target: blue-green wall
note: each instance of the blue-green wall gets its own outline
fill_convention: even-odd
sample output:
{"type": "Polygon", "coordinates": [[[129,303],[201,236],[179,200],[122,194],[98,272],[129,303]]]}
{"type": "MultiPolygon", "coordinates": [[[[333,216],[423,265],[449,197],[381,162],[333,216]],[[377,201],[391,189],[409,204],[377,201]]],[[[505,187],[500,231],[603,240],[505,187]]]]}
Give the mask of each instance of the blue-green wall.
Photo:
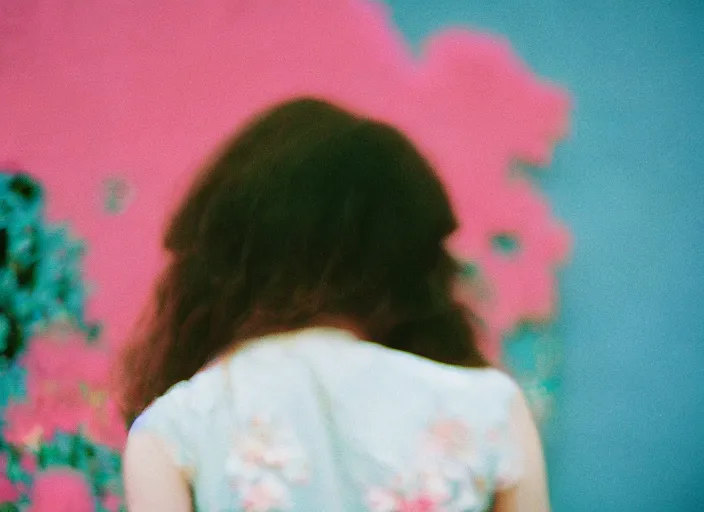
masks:
{"type": "Polygon", "coordinates": [[[559,147],[553,167],[541,182],[559,216],[570,226],[577,240],[572,264],[562,273],[562,313],[556,329],[566,345],[557,415],[545,434],[553,503],[556,512],[686,512],[704,509],[704,243],[704,0],[657,1],[653,0],[387,0],[395,22],[417,49],[428,35],[449,25],[463,25],[501,34],[509,39],[520,56],[539,74],[564,84],[576,98],[572,137],[559,147]]]}

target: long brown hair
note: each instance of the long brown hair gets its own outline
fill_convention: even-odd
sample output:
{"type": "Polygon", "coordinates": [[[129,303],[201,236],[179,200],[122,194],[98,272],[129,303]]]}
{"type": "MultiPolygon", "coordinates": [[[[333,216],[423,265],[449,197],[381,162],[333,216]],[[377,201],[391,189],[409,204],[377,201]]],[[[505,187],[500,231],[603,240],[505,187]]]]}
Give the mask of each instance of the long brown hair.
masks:
{"type": "Polygon", "coordinates": [[[279,105],[251,122],[200,175],[168,226],[163,243],[170,259],[158,282],[153,303],[138,326],[121,359],[121,402],[128,421],[176,382],[188,379],[224,350],[245,339],[271,331],[292,329],[314,324],[319,317],[332,316],[349,318],[377,343],[451,364],[481,366],[486,364],[477,350],[467,315],[451,294],[457,268],[444,246],[444,240],[457,225],[447,195],[431,167],[405,136],[391,126],[355,115],[316,99],[298,99],[279,105]]]}

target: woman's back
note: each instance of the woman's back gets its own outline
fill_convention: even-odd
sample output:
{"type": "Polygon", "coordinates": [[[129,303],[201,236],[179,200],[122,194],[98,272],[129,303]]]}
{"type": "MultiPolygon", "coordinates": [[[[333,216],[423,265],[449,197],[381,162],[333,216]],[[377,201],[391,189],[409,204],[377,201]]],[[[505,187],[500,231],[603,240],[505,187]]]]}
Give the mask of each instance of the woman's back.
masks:
{"type": "Polygon", "coordinates": [[[226,358],[170,390],[139,417],[132,430],[150,432],[160,439],[190,480],[199,511],[376,511],[382,512],[486,511],[496,490],[514,485],[521,475],[522,455],[510,418],[518,391],[513,381],[497,370],[450,367],[357,339],[345,330],[314,328],[254,340],[226,358]]]}
{"type": "Polygon", "coordinates": [[[204,168],[173,217],[163,240],[169,259],[147,310],[122,358],[120,405],[128,422],[139,416],[126,448],[125,479],[130,512],[161,510],[190,512],[189,486],[201,511],[299,511],[454,512],[485,510],[495,494],[495,511],[547,511],[542,454],[531,417],[513,382],[490,368],[478,350],[471,314],[456,296],[460,265],[444,243],[458,225],[449,199],[432,166],[405,135],[390,125],[360,116],[313,98],[285,101],[252,121],[204,168]],[[348,326],[378,344],[363,342],[342,331],[309,328],[329,324],[348,326]],[[519,438],[529,464],[519,485],[515,487],[519,438]],[[260,339],[262,332],[285,332],[289,334],[260,339]]]}

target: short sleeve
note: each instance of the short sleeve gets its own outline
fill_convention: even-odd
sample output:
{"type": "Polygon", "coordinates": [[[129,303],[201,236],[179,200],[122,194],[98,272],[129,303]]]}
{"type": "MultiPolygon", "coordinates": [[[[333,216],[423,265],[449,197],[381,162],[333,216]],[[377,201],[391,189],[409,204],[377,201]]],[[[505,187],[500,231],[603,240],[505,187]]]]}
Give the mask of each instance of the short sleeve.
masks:
{"type": "Polygon", "coordinates": [[[180,383],[169,390],[166,394],[159,398],[142,413],[135,421],[130,430],[130,435],[137,433],[148,433],[156,437],[161,443],[175,465],[183,471],[190,481],[195,468],[194,443],[195,439],[189,426],[188,409],[188,391],[186,383],[180,383]]]}
{"type": "Polygon", "coordinates": [[[522,432],[524,423],[532,420],[520,388],[511,378],[501,372],[497,372],[498,387],[501,404],[501,413],[494,431],[495,439],[495,486],[497,490],[507,489],[516,485],[523,478],[525,463],[525,455],[522,440],[522,432]]]}

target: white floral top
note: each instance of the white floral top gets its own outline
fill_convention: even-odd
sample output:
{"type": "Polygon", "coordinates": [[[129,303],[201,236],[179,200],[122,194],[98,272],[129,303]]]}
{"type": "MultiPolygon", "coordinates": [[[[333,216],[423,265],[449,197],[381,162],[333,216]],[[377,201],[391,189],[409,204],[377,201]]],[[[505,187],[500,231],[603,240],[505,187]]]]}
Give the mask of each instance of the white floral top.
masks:
{"type": "Polygon", "coordinates": [[[345,331],[316,328],[255,340],[219,364],[206,369],[187,382],[176,385],[138,418],[132,430],[149,430],[161,438],[191,482],[198,511],[305,512],[471,512],[487,510],[495,490],[516,484],[521,475],[520,453],[509,420],[512,401],[518,389],[511,379],[495,369],[461,369],[443,365],[357,339],[345,331]]]}

